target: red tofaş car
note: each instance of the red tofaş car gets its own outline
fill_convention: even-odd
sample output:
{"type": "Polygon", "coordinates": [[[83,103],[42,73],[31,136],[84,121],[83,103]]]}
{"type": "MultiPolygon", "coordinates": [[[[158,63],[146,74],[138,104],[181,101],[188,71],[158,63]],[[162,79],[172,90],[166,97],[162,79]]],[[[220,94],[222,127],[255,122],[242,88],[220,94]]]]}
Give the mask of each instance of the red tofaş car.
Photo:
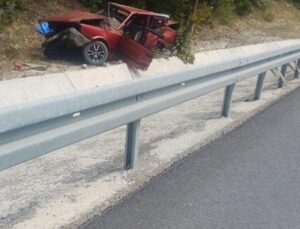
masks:
{"type": "Polygon", "coordinates": [[[47,26],[47,31],[42,33],[46,39],[42,46],[45,56],[52,56],[57,50],[62,49],[65,44],[70,42],[81,49],[86,62],[93,65],[101,65],[109,59],[117,58],[122,60],[129,65],[139,69],[147,69],[152,61],[156,48],[162,49],[170,47],[176,43],[176,30],[178,26],[177,21],[169,20],[169,16],[115,3],[108,3],[108,8],[99,14],[95,14],[81,11],[71,11],[64,14],[50,17],[40,20],[40,25],[47,26]]]}

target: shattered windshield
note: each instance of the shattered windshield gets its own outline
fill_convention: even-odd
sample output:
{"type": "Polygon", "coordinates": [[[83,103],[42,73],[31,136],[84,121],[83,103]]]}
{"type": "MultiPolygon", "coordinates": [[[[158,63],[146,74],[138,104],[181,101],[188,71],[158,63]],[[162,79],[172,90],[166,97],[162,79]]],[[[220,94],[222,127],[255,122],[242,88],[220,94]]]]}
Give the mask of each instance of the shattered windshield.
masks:
{"type": "Polygon", "coordinates": [[[108,6],[105,12],[104,13],[109,19],[110,26],[114,29],[119,29],[121,25],[126,19],[130,14],[130,13],[116,6],[108,4],[108,6]]]}

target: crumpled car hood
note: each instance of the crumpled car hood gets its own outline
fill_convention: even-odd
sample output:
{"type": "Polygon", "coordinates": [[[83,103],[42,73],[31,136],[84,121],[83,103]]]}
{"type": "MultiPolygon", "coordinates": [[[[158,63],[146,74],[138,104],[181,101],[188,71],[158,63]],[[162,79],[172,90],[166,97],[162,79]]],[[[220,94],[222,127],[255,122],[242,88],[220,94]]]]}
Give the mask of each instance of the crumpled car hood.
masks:
{"type": "Polygon", "coordinates": [[[79,23],[84,20],[94,20],[103,19],[108,18],[102,15],[86,12],[84,11],[74,10],[63,14],[51,16],[52,17],[45,18],[39,21],[43,22],[47,21],[48,22],[64,22],[75,23],[79,23]]]}

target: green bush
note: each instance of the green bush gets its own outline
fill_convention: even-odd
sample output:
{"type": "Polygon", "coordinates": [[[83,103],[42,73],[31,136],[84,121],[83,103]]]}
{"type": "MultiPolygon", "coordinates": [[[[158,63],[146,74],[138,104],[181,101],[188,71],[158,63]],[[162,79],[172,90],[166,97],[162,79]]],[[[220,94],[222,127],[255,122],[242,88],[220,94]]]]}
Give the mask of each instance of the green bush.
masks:
{"type": "Polygon", "coordinates": [[[300,10],[300,0],[293,0],[294,5],[300,10]]]}
{"type": "Polygon", "coordinates": [[[192,24],[196,24],[200,25],[204,23],[209,20],[209,19],[212,15],[213,11],[213,7],[209,5],[205,2],[196,10],[195,10],[193,14],[192,13],[189,19],[192,24]]]}
{"type": "Polygon", "coordinates": [[[234,0],[222,0],[224,1],[219,1],[217,5],[214,6],[214,12],[212,18],[212,24],[216,23],[220,22],[219,23],[227,25],[231,24],[231,23],[234,19],[236,15],[236,8],[234,2],[234,0]]]}
{"type": "Polygon", "coordinates": [[[12,22],[17,16],[18,15],[16,11],[14,10],[8,10],[4,11],[4,12],[1,19],[2,19],[2,23],[5,25],[6,25],[12,22]]]}
{"type": "Polygon", "coordinates": [[[272,22],[274,19],[274,12],[273,14],[272,10],[268,9],[267,11],[266,9],[264,16],[264,20],[268,22],[272,22]]]}
{"type": "Polygon", "coordinates": [[[9,10],[19,10],[23,9],[25,2],[25,0],[0,0],[0,9],[9,10]]]}
{"type": "Polygon", "coordinates": [[[240,16],[244,16],[249,15],[252,11],[252,5],[250,1],[251,0],[235,0],[234,3],[235,3],[236,11],[240,16]]]}
{"type": "MultiPolygon", "coordinates": [[[[103,8],[109,1],[110,0],[78,0],[93,11],[96,11],[103,8]]],[[[122,4],[130,5],[139,7],[144,8],[146,7],[146,1],[134,0],[117,0],[113,2],[116,2],[122,4]]]]}
{"type": "Polygon", "coordinates": [[[187,31],[186,29],[178,33],[176,43],[172,50],[172,55],[179,57],[184,63],[194,63],[195,58],[191,42],[192,39],[190,31],[187,31]]]}
{"type": "Polygon", "coordinates": [[[256,8],[261,10],[264,11],[265,11],[269,8],[271,7],[269,5],[266,1],[262,0],[251,0],[251,2],[256,8]]]}
{"type": "Polygon", "coordinates": [[[18,17],[19,11],[23,9],[24,8],[25,0],[0,0],[0,33],[4,28],[4,27],[12,22],[18,17]]]}
{"type": "Polygon", "coordinates": [[[106,2],[105,0],[81,0],[79,1],[85,5],[85,6],[89,7],[92,11],[96,11],[100,9],[98,8],[102,7],[100,6],[106,2]]]}

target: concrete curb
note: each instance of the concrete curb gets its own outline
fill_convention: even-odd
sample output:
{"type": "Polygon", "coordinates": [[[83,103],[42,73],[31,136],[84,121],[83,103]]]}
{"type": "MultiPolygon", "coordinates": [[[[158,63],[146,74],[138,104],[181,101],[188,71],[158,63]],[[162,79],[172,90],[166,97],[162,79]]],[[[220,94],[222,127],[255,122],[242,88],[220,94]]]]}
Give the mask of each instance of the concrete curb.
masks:
{"type": "Polygon", "coordinates": [[[48,97],[64,95],[71,92],[89,89],[106,85],[137,79],[141,77],[148,77],[176,72],[180,69],[187,68],[198,65],[203,66],[212,63],[217,63],[221,61],[227,60],[229,56],[234,58],[235,60],[226,64],[236,66],[245,62],[250,63],[256,60],[251,58],[244,59],[245,54],[249,55],[262,53],[279,47],[283,48],[297,43],[300,40],[287,40],[289,41],[284,41],[255,45],[244,46],[236,48],[217,50],[199,53],[195,54],[195,60],[194,65],[186,64],[176,57],[171,57],[168,59],[155,59],[152,63],[147,71],[134,70],[129,68],[125,64],[111,65],[104,67],[59,73],[54,73],[46,75],[15,79],[12,80],[0,81],[0,108],[30,102],[48,97]]]}

